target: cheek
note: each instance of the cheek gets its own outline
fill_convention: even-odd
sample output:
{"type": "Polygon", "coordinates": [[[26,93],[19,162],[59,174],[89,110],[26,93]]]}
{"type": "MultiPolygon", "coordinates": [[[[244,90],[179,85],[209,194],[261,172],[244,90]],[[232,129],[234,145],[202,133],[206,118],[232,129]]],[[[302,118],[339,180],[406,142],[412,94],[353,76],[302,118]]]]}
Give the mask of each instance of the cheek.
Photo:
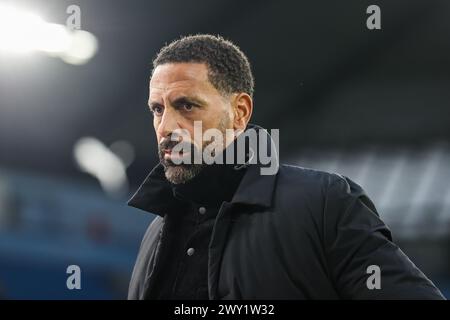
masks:
{"type": "Polygon", "coordinates": [[[182,140],[186,142],[193,143],[198,147],[199,146],[203,144],[201,144],[203,133],[201,129],[202,128],[203,128],[203,124],[202,122],[202,127],[199,127],[196,131],[194,124],[195,123],[190,123],[183,126],[182,127],[183,131],[180,133],[183,135],[182,140]]]}
{"type": "Polygon", "coordinates": [[[219,120],[221,116],[221,112],[218,110],[213,111],[211,110],[210,112],[206,113],[203,114],[200,120],[202,121],[203,130],[216,127],[216,125],[219,120]]]}
{"type": "MultiPolygon", "coordinates": [[[[194,131],[194,126],[188,128],[186,127],[183,128],[188,131],[184,132],[183,131],[183,135],[185,133],[188,135],[185,137],[183,136],[183,140],[192,143],[196,143],[199,141],[198,137],[194,135],[194,133],[196,134],[198,133],[194,131]]],[[[200,134],[200,138],[201,140],[201,135],[203,134],[200,134]]],[[[202,132],[200,131],[199,131],[200,133],[202,132]]]]}

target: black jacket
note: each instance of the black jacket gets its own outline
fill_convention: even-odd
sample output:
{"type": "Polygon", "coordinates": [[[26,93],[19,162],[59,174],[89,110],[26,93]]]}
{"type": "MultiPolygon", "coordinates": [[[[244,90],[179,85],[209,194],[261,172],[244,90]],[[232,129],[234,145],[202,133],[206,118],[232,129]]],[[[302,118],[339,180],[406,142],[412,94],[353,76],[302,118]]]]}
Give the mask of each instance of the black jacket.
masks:
{"type": "MultiPolygon", "coordinates": [[[[217,217],[209,246],[208,275],[209,299],[443,299],[442,295],[429,279],[414,265],[392,240],[390,231],[380,218],[373,204],[358,184],[343,176],[294,166],[280,165],[277,175],[260,175],[260,164],[249,166],[232,200],[223,203],[217,217]],[[367,282],[372,273],[368,273],[367,268],[372,265],[378,266],[381,272],[380,289],[368,289],[367,282]]],[[[144,236],[129,287],[129,299],[153,299],[156,295],[154,291],[156,281],[163,279],[164,273],[161,262],[165,254],[165,240],[170,230],[170,222],[164,212],[170,210],[172,194],[165,192],[167,182],[162,174],[162,167],[157,165],[130,201],[129,205],[158,214],[144,236]]]]}

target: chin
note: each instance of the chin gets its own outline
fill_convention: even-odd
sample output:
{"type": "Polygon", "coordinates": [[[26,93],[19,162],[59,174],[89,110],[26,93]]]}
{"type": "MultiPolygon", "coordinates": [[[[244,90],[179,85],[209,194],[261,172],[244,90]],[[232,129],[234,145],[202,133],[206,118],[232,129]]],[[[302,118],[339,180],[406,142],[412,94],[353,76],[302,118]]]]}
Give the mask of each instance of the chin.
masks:
{"type": "Polygon", "coordinates": [[[177,165],[175,166],[169,166],[165,167],[165,175],[167,180],[173,184],[180,184],[185,183],[195,177],[201,170],[201,166],[196,166],[188,165],[190,166],[181,165],[177,165]]]}

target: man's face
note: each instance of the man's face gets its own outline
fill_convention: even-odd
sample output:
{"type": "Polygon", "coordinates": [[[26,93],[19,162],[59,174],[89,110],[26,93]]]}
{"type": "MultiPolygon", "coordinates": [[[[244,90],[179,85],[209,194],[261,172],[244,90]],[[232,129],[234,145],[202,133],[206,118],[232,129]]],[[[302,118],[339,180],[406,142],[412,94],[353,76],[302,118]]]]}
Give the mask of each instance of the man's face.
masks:
{"type": "MultiPolygon", "coordinates": [[[[183,136],[182,142],[190,144],[192,154],[195,149],[204,148],[211,141],[202,141],[202,137],[194,136],[194,121],[201,121],[203,131],[213,128],[218,129],[225,134],[225,129],[233,129],[233,120],[232,95],[227,97],[219,92],[210,82],[208,78],[208,70],[206,64],[196,63],[169,63],[158,66],[154,71],[150,83],[149,106],[154,115],[153,122],[157,138],[160,158],[165,170],[166,178],[173,183],[183,183],[189,180],[199,173],[202,168],[202,164],[183,164],[175,165],[172,161],[176,154],[171,153],[173,147],[180,141],[170,141],[174,131],[182,129],[189,133],[189,138],[183,136]]],[[[183,157],[189,156],[184,153],[183,157]]]]}

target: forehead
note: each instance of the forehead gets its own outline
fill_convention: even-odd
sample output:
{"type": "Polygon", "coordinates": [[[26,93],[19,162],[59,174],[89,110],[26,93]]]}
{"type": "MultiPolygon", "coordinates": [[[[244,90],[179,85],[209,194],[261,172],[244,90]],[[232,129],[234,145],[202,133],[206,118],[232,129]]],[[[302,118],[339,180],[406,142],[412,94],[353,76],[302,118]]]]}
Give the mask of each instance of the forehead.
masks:
{"type": "Polygon", "coordinates": [[[183,91],[201,91],[214,89],[208,78],[208,70],[205,64],[197,63],[171,63],[165,64],[159,66],[155,69],[150,82],[150,95],[160,95],[174,91],[182,90],[183,91]]]}

